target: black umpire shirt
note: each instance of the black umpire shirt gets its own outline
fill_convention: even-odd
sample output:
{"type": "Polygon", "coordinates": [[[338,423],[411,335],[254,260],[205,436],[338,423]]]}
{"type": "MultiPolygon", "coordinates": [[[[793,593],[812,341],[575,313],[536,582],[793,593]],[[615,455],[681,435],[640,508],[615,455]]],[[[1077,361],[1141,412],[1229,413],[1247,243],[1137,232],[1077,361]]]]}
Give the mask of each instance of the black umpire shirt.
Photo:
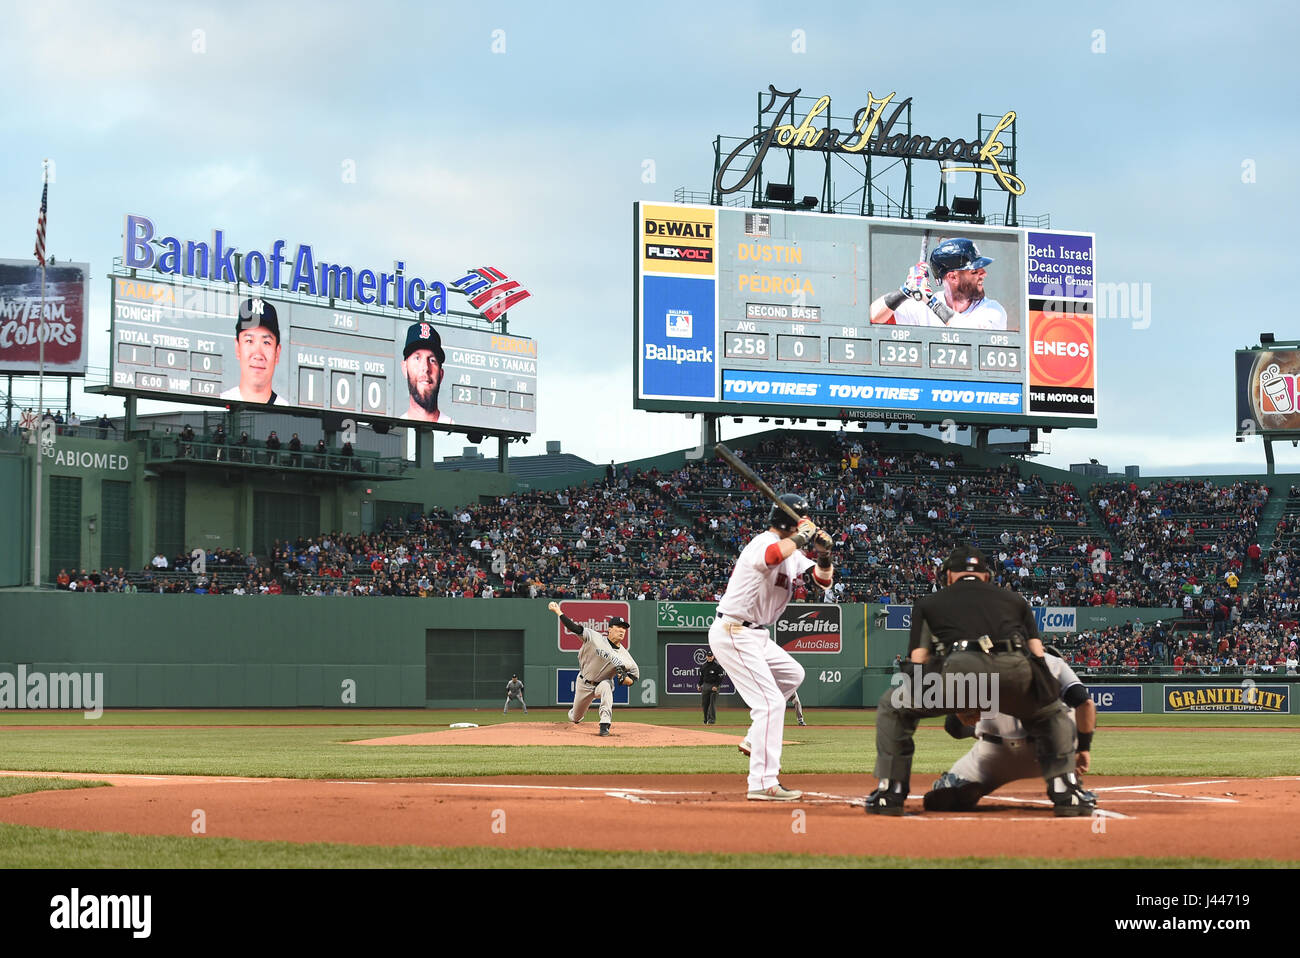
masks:
{"type": "Polygon", "coordinates": [[[985,635],[995,640],[1012,638],[1015,634],[1027,639],[1039,637],[1032,611],[1028,603],[1018,593],[972,577],[961,579],[937,592],[924,596],[915,603],[912,610],[909,646],[909,652],[921,647],[932,653],[935,640],[950,650],[954,641],[976,640],[985,635]]]}
{"type": "Polygon", "coordinates": [[[706,660],[701,667],[698,683],[702,688],[711,688],[722,684],[724,673],[723,669],[716,659],[712,663],[706,660]]]}

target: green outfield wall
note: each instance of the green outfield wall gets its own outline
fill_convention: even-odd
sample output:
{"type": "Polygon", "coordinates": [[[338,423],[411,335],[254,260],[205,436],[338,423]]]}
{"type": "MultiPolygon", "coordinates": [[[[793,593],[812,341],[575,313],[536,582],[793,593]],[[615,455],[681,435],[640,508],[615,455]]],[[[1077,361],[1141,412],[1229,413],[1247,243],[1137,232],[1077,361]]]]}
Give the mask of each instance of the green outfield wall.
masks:
{"type": "MultiPolygon", "coordinates": [[[[544,600],[381,599],[336,597],[77,594],[12,590],[0,593],[0,707],[14,707],[3,701],[5,674],[103,673],[104,707],[494,707],[504,702],[504,686],[513,672],[522,677],[530,707],[567,703],[568,671],[576,670],[576,660],[544,600]]],[[[783,637],[807,672],[799,695],[807,707],[857,707],[874,704],[888,686],[894,656],[906,651],[906,632],[886,627],[901,607],[804,605],[789,607],[783,637]]],[[[714,611],[713,603],[564,602],[565,612],[579,621],[602,623],[611,614],[626,614],[631,622],[629,649],[640,666],[640,681],[628,690],[628,707],[698,707],[693,670],[697,650],[701,657],[714,611]]],[[[1088,610],[1077,612],[1082,629],[1130,619],[1167,617],[1169,610],[1088,610]]],[[[1145,691],[1142,710],[1163,712],[1162,690],[1145,691]]],[[[1164,676],[1155,685],[1213,684],[1213,676],[1184,680],[1164,676]]],[[[1254,676],[1259,686],[1284,685],[1286,677],[1254,676]]],[[[739,697],[725,696],[721,705],[742,707],[739,697]]],[[[1114,677],[1107,684],[1132,684],[1132,677],[1114,677]]],[[[1300,712],[1290,695],[1285,710],[1300,712]]]]}

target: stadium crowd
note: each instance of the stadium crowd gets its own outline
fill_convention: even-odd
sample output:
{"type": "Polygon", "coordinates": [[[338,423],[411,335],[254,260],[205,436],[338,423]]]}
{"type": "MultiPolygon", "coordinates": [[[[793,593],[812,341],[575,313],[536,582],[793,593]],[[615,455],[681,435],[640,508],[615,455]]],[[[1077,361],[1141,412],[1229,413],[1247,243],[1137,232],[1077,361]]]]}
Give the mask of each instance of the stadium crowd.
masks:
{"type": "MultiPolygon", "coordinates": [[[[814,594],[801,582],[794,597],[800,601],[908,602],[936,588],[939,560],[957,539],[972,539],[991,556],[999,582],[1023,593],[1033,604],[1057,606],[1172,607],[1182,610],[1184,627],[1130,625],[1074,636],[1066,645],[1080,667],[1129,670],[1160,664],[1179,670],[1285,670],[1300,631],[1300,570],[1294,568],[1292,544],[1300,534],[1300,490],[1291,490],[1296,509],[1277,524],[1273,546],[1265,553],[1255,541],[1268,488],[1253,482],[1176,481],[1099,484],[1086,502],[1071,485],[1020,476],[1013,464],[990,469],[963,464],[960,454],[892,449],[841,432],[827,448],[802,437],[766,441],[744,455],[775,489],[797,489],[809,499],[814,519],[836,536],[837,578],[831,595],[814,594]]],[[[487,598],[545,597],[638,600],[715,600],[721,596],[736,552],[765,524],[769,506],[760,494],[718,460],[700,460],[666,471],[606,470],[605,478],[553,492],[514,493],[486,503],[389,519],[375,533],[319,535],[275,542],[265,557],[229,550],[155,557],[144,570],[61,571],[55,585],[70,591],[150,592],[257,595],[281,594],[487,598]]]]}

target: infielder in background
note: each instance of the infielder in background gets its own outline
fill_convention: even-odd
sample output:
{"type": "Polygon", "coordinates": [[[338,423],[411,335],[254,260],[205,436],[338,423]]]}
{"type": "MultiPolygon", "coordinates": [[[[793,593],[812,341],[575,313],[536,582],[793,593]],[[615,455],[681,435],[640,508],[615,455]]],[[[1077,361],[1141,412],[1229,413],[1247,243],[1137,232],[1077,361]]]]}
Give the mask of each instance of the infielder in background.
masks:
{"type": "Polygon", "coordinates": [[[808,501],[801,496],[789,493],[780,497],[800,518],[797,523],[775,504],[768,517],[769,528],[752,539],[741,552],[709,632],[709,644],[751,712],[751,726],[741,750],[750,745],[747,800],[797,801],[803,793],[784,788],[778,780],[786,702],[804,680],[804,668],[771,638],[766,626],[776,620],[792,598],[795,584],[810,568],[818,585],[824,589],[833,584],[832,540],[808,518],[808,501]],[[802,551],[813,542],[817,556],[816,562],[802,551]]]}
{"type": "Polygon", "coordinates": [[[795,694],[787,701],[787,706],[791,706],[795,709],[798,726],[807,726],[804,715],[801,702],[796,691],[795,694]]]}
{"type": "Polygon", "coordinates": [[[985,297],[984,287],[985,269],[994,260],[980,255],[974,243],[965,237],[943,240],[931,253],[928,261],[915,264],[901,288],[882,295],[871,303],[869,313],[870,323],[990,330],[1008,330],[1007,313],[999,302],[985,297]],[[937,294],[930,286],[930,278],[941,285],[937,294]]]}
{"type": "Polygon", "coordinates": [[[507,692],[507,698],[503,710],[503,714],[507,713],[512,700],[517,698],[522,706],[524,714],[529,713],[523,695],[524,683],[520,681],[517,675],[512,675],[511,679],[507,684],[506,688],[507,692]]]}
{"type": "Polygon", "coordinates": [[[550,602],[547,608],[558,616],[562,624],[572,633],[582,637],[584,643],[579,651],[579,675],[575,682],[574,705],[568,713],[569,722],[580,724],[593,699],[598,695],[601,701],[599,711],[601,736],[609,736],[612,719],[614,683],[630,686],[639,678],[639,669],[629,652],[622,645],[630,625],[625,619],[616,616],[609,619],[608,638],[594,629],[584,628],[563,613],[557,602],[550,602]]]}
{"type": "MultiPolygon", "coordinates": [[[[945,729],[952,737],[960,739],[973,737],[977,739],[971,750],[934,783],[923,799],[924,809],[936,811],[966,811],[975,807],[979,799],[1007,783],[1024,778],[1036,778],[1042,774],[1033,746],[1022,723],[1014,717],[1000,713],[982,720],[977,712],[962,712],[945,718],[945,729]]],[[[1046,665],[1060,684],[1062,702],[1074,710],[1073,717],[1077,728],[1076,773],[1081,775],[1089,769],[1093,735],[1096,725],[1096,707],[1084,685],[1054,647],[1045,646],[1046,665]]]]}

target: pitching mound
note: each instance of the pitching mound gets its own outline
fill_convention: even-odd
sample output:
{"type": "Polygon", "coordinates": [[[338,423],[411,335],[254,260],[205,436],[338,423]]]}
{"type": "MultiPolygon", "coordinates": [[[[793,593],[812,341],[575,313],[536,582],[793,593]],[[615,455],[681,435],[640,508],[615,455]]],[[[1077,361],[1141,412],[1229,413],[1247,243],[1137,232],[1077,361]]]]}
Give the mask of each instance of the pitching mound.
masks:
{"type": "Polygon", "coordinates": [[[600,737],[598,723],[588,722],[576,726],[568,722],[550,723],[501,723],[470,729],[452,729],[362,740],[350,743],[360,745],[400,745],[435,746],[454,745],[632,747],[697,746],[729,746],[734,748],[742,741],[742,737],[708,731],[656,726],[642,723],[618,723],[612,723],[610,736],[600,737]]]}

